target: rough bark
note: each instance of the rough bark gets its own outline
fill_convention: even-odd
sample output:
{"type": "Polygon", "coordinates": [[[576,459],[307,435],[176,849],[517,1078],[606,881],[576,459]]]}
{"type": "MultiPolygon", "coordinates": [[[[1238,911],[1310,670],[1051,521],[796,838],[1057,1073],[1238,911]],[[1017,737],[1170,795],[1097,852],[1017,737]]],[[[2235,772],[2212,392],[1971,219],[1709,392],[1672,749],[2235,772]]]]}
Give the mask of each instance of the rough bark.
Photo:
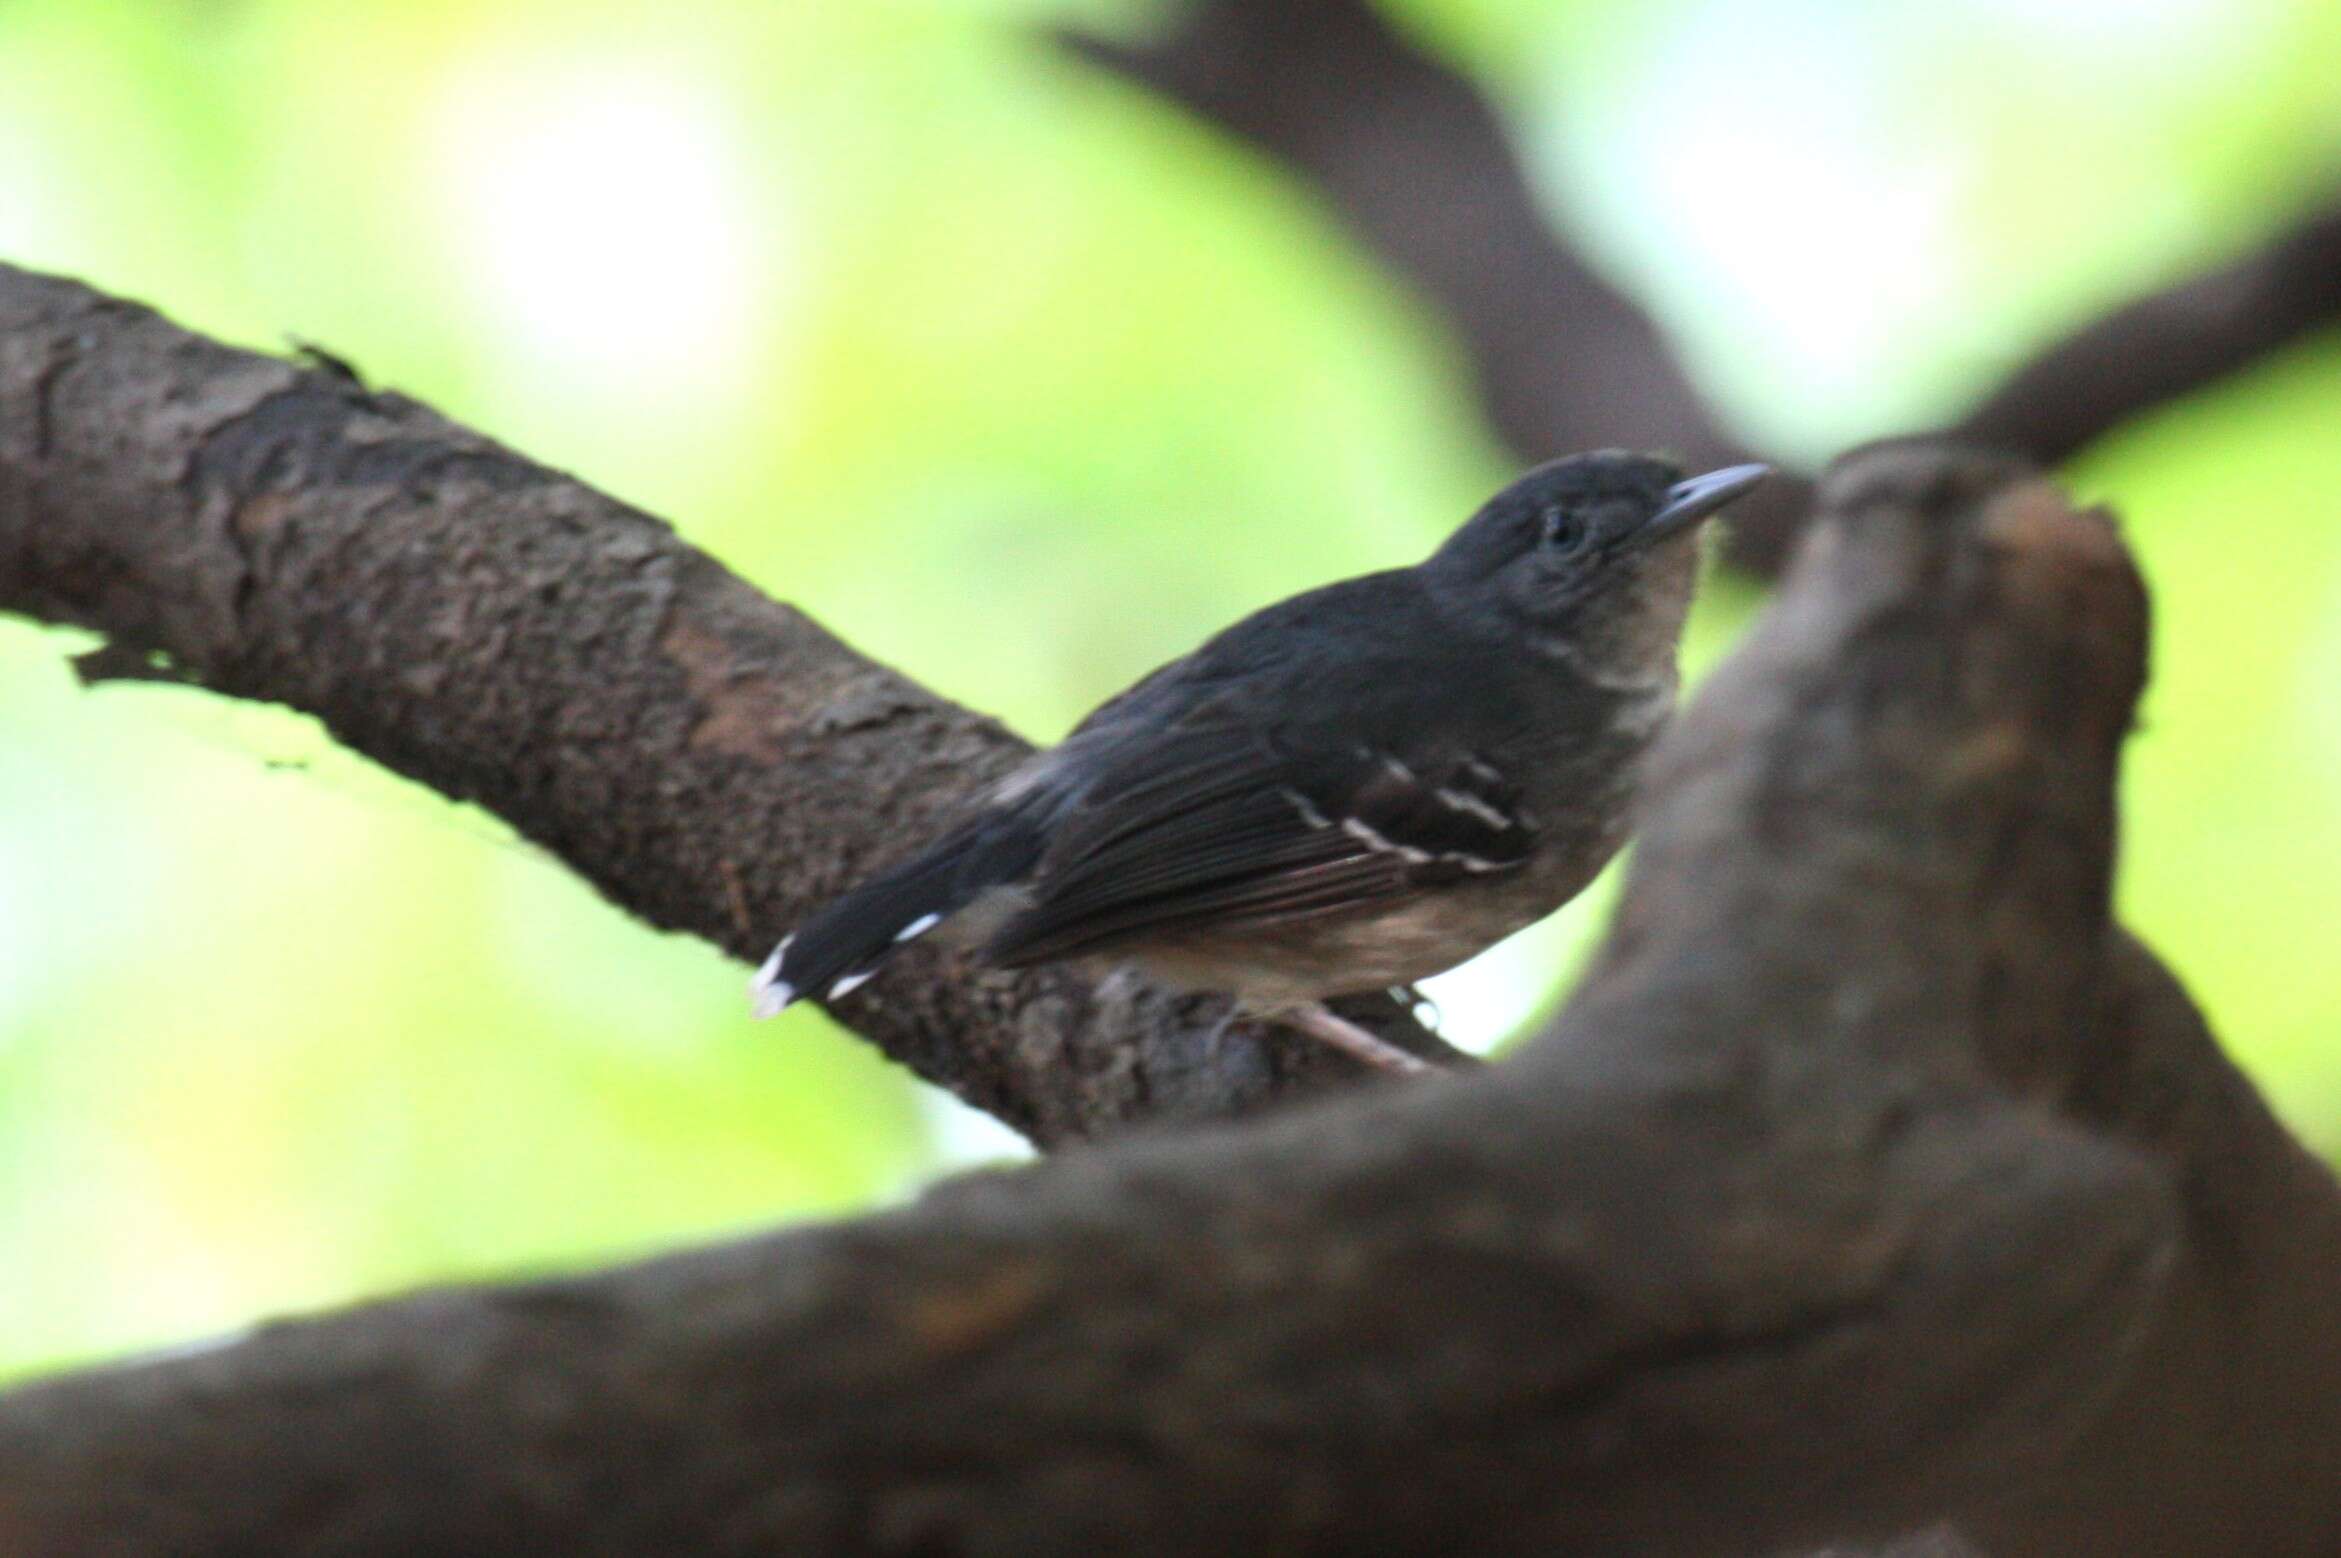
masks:
{"type": "MultiPolygon", "coordinates": [[[[1646,310],[1602,275],[1551,222],[1497,116],[1465,77],[1406,43],[1368,0],[1196,0],[1163,35],[1132,46],[1076,35],[1064,40],[1078,53],[1163,93],[1288,163],[1398,275],[1446,316],[1476,368],[1491,425],[1525,459],[1612,444],[1676,450],[1689,461],[1719,464],[1762,457],[1715,417],[1646,310]]],[[[1948,435],[2052,466],[2151,408],[2196,392],[2341,317],[2341,207],[2314,208],[2254,251],[2133,301],[2051,344],[1954,423],[1948,435]]],[[[1778,571],[1812,505],[1809,481],[1787,472],[1734,509],[1727,531],[1732,559],[1761,575],[1778,571]]]]}
{"type": "Polygon", "coordinates": [[[2143,676],[2144,596],[2111,524],[1998,462],[1908,446],[1868,452],[1826,483],[1824,519],[1766,618],[1659,747],[1628,891],[1603,956],[1556,1026],[1504,1067],[1158,1138],[1143,1136],[943,1188],[904,1212],[584,1279],[432,1294],[268,1331],[210,1354],[94,1372],[0,1398],[0,1548],[17,1553],[230,1551],[941,1552],[1451,1551],[1761,1553],[1948,1522],[1989,1553],[2319,1553],[2341,1542],[2341,1194],[2270,1118],[2162,969],[2108,921],[2116,759],[2143,676]]]}
{"type": "MultiPolygon", "coordinates": [[[[223,347],[77,284],[0,265],[0,609],[102,631],[109,645],[80,663],[85,675],[164,677],[308,711],[351,747],[451,797],[481,803],[651,925],[697,934],[752,962],[811,905],[926,835],[942,810],[1030,750],[1012,734],[853,652],[800,612],[769,600],[657,521],[392,394],[369,393],[343,376],[223,347]]],[[[1218,1005],[1062,971],[1007,977],[918,948],[833,1013],[900,1061],[1046,1144],[1093,1135],[1138,1118],[1224,1115],[1357,1072],[1354,1064],[1297,1035],[1236,1030],[1214,1039],[1218,1005]]],[[[1357,1013],[1419,1053],[1458,1058],[1384,1001],[1357,1013]]]]}

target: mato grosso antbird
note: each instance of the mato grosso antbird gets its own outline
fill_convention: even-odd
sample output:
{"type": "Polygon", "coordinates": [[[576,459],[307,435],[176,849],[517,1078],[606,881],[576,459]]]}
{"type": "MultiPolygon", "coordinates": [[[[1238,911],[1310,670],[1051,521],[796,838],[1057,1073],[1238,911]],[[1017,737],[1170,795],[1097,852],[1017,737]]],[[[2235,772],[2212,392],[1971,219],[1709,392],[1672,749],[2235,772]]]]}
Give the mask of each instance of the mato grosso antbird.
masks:
{"type": "Polygon", "coordinates": [[[1677,646],[1694,585],[1700,523],[1762,480],[1768,468],[1745,464],[1687,479],[1662,459],[1606,450],[1542,464],[1496,495],[1422,563],[1320,587],[1252,614],[1102,705],[1055,748],[1038,754],[980,796],[941,836],[816,912],[777,946],[752,985],[760,1016],[803,998],[839,1000],[871,978],[897,946],[929,934],[948,937],[1001,967],[1077,958],[1127,963],[1177,987],[1230,993],[1244,1014],[1282,1021],[1390,1070],[1420,1070],[1424,1063],[1325,1009],[1326,998],[1414,984],[1558,909],[1593,878],[1624,842],[1634,770],[1677,696],[1677,646]]]}

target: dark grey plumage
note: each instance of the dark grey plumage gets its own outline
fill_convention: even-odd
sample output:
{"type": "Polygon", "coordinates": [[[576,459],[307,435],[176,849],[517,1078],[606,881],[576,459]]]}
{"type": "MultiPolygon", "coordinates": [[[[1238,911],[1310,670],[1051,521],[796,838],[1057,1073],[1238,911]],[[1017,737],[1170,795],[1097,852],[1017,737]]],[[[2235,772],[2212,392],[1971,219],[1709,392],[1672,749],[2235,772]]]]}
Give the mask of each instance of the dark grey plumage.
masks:
{"type": "Polygon", "coordinates": [[[1305,1012],[1323,997],[1406,984],[1448,968],[1561,905],[1595,875],[1623,840],[1633,767],[1674,700],[1676,645],[1693,586],[1697,523],[1762,477],[1762,467],[1740,467],[1687,483],[1664,461],[1606,451],[1548,463],[1501,492],[1421,565],[1332,584],[1264,609],[1142,680],[989,792],[942,838],[818,912],[778,947],[756,980],[758,1009],[767,1016],[802,996],[836,999],[859,986],[898,944],[939,928],[1004,967],[1075,957],[1131,961],[1180,986],[1228,991],[1257,1014],[1305,1012]]]}

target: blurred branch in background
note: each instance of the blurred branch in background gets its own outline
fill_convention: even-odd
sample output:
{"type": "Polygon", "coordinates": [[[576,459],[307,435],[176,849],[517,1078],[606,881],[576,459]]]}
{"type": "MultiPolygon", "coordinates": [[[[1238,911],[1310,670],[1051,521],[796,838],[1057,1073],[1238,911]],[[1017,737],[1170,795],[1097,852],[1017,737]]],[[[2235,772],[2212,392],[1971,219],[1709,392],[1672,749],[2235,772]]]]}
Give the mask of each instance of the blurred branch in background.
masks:
{"type": "MultiPolygon", "coordinates": [[[[88,1372],[0,1399],[0,1542],[25,1558],[84,1551],[94,1530],[119,1554],[249,1551],[938,1552],[1773,1552],[1950,1522],[1988,1553],[2330,1553],[2341,1469],[2341,1196],[2228,1062],[2181,990],[2108,916],[2118,760],[2145,674],[2145,591],[2112,525],[2000,460],[1907,446],[1861,455],[1822,485],[1830,545],[1803,550],[1775,608],[1703,690],[1654,755],[1645,835],[1611,939],[1567,1013],[1507,1066],[1171,1139],[1121,1142],[945,1187],[906,1211],[573,1280],[439,1292],[268,1330],[208,1354],[88,1372]]],[[[1940,1530],[1903,1552],[1963,1551],[1940,1530]]]]}
{"type": "Polygon", "coordinates": [[[2257,251],[2116,308],[2047,348],[1959,420],[1957,436],[2017,450],[2045,464],[2065,461],[2117,426],[2251,365],[2261,358],[2341,318],[2341,204],[2313,209],[2257,251]]]}
{"type": "MultiPolygon", "coordinates": [[[[1556,235],[1528,187],[1525,172],[1499,121],[1474,84],[1401,41],[1373,5],[1349,0],[1208,0],[1183,12],[1175,32],[1138,46],[1066,34],[1067,46],[1164,94],[1272,152],[1317,187],[1361,238],[1446,315],[1467,349],[1495,430],[1527,459],[1606,446],[1670,448],[1696,469],[1757,457],[1717,423],[1648,314],[1556,235]]],[[[1775,501],[1762,491],[1736,508],[1775,501]]],[[[1798,508],[1810,491],[1798,483],[1798,508]]]]}
{"type": "MultiPolygon", "coordinates": [[[[1165,36],[1135,45],[1068,33],[1066,46],[1161,93],[1262,147],[1316,187],[1360,238],[1445,315],[1475,364],[1490,423],[1525,460],[1605,444],[1675,450],[1693,467],[1764,456],[1720,424],[1647,311],[1594,267],[1550,221],[1498,116],[1473,83],[1400,38],[1371,0],[1198,0],[1165,36]]],[[[2258,252],[2134,302],[2048,347],[1950,429],[1954,436],[2054,465],[2143,412],[2201,389],[2341,315],[2341,208],[2316,211],[2258,252]]],[[[1784,476],[1735,508],[1729,532],[1732,558],[1762,575],[1777,572],[1810,506],[1810,484],[1784,476]]]]}
{"type": "MultiPolygon", "coordinates": [[[[487,805],[618,904],[657,927],[691,931],[752,962],[808,907],[1030,748],[1006,731],[907,682],[757,592],[656,521],[393,395],[207,341],[77,284],[0,265],[0,609],[107,633],[112,652],[80,662],[84,676],[160,675],[316,713],[343,743],[449,796],[487,805]]],[[[1118,978],[1101,983],[1061,969],[1009,978],[927,952],[838,1006],[836,1016],[901,1062],[1047,1145],[1143,1118],[1228,1115],[1357,1070],[1320,1044],[1277,1031],[1215,1033],[1216,1006],[1118,978]]],[[[1386,998],[1355,1012],[1417,1051],[1460,1059],[1386,998]]]]}

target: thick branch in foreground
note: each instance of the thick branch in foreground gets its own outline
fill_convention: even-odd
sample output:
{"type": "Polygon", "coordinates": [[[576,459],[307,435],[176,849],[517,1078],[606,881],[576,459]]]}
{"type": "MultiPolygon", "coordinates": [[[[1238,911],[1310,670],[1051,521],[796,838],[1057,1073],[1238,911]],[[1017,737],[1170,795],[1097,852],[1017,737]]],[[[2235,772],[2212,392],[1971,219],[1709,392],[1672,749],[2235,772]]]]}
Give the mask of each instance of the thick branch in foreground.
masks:
{"type": "MultiPolygon", "coordinates": [[[[1674,449],[1694,463],[1755,459],[1698,394],[1657,324],[1629,295],[1611,284],[1549,222],[1500,121],[1470,81],[1401,39],[1370,0],[1196,0],[1166,35],[1133,48],[1075,37],[1076,50],[1178,101],[1275,155],[1322,193],[1351,229],[1447,318],[1477,367],[1491,425],[1524,458],[1610,445],[1674,449]]],[[[2274,236],[2263,248],[2131,302],[2049,345],[1955,424],[1950,436],[2055,465],[2144,412],[2205,388],[2341,317],[2341,208],[2323,207],[2274,236]]],[[[1728,530],[1732,558],[1761,574],[1778,571],[1810,509],[1810,484],[1785,474],[1735,508],[1728,530]]]]}
{"type": "MultiPolygon", "coordinates": [[[[694,933],[752,961],[811,905],[925,834],[941,810],[1027,753],[1024,742],[858,655],[801,614],[767,599],[658,522],[391,394],[369,394],[339,376],[219,346],[73,283],[0,266],[0,610],[97,629],[113,642],[84,671],[160,675],[315,713],[348,745],[449,796],[482,803],[652,925],[694,933]]],[[[1213,1041],[1214,1004],[1173,998],[1131,980],[1100,984],[1069,972],[998,976],[919,949],[835,1013],[898,1060],[1047,1144],[1143,1117],[1233,1114],[1303,1085],[1356,1075],[1356,1065],[1299,1036],[1235,1031],[1213,1041]]],[[[1385,1002],[1372,1017],[1395,1041],[1454,1057],[1385,1002]]]]}
{"type": "Polygon", "coordinates": [[[2142,676],[2143,596],[2110,525],[2005,468],[1907,448],[1862,457],[1827,485],[1830,514],[1767,618],[1660,745],[1632,882],[1604,955],[1557,1027],[1503,1068],[1166,1138],[1134,1139],[942,1189],[901,1213],[574,1281],[428,1295],[266,1332],[218,1353],[67,1378],[0,1399],[0,1546],[40,1558],[104,1529],[122,1551],[1109,1552],[1286,1551],[1757,1552],[1952,1522],[1990,1553],[2325,1553],[2341,1542],[2340,1198],[2231,1069],[2166,974],[2107,922],[2116,756],[2142,676]]]}

